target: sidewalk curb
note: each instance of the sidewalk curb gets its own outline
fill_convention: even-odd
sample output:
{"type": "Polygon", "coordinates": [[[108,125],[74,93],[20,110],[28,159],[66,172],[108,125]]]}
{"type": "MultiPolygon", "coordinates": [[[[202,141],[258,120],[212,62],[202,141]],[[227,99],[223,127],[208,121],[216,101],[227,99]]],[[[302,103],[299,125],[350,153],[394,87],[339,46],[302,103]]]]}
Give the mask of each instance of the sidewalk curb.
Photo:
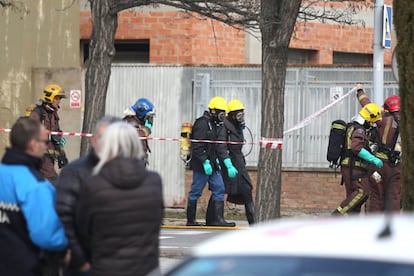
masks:
{"type": "Polygon", "coordinates": [[[207,225],[195,226],[177,225],[162,225],[161,228],[168,229],[194,229],[221,230],[237,230],[248,229],[248,227],[240,226],[229,227],[221,226],[205,226],[207,225]]]}
{"type": "Polygon", "coordinates": [[[236,221],[236,226],[232,227],[220,226],[211,226],[203,225],[203,224],[199,226],[186,226],[186,219],[185,219],[163,218],[164,224],[160,226],[162,227],[160,228],[169,229],[197,229],[218,230],[237,230],[246,229],[250,228],[247,226],[243,226],[237,225],[238,222],[239,224],[241,223],[236,221]]]}

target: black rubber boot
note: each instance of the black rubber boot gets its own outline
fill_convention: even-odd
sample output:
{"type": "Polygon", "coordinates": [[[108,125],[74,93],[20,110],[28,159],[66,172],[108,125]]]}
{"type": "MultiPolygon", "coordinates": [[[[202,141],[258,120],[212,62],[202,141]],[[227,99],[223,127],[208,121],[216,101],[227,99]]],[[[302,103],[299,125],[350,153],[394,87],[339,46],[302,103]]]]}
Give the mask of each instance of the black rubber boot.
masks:
{"type": "Polygon", "coordinates": [[[224,201],[212,201],[212,204],[214,208],[214,219],[210,224],[206,224],[206,225],[211,226],[216,226],[233,227],[237,225],[233,222],[227,222],[225,221],[223,216],[224,214],[224,201]]]}
{"type": "Polygon", "coordinates": [[[255,216],[254,203],[252,202],[248,202],[250,203],[245,203],[245,212],[247,220],[249,224],[249,225],[253,225],[255,222],[255,216]]]}
{"type": "Polygon", "coordinates": [[[186,225],[189,226],[199,226],[202,224],[199,224],[196,220],[196,219],[197,201],[188,201],[187,208],[187,221],[186,225]]]}
{"type": "Polygon", "coordinates": [[[208,203],[208,205],[206,213],[206,225],[212,225],[210,224],[214,223],[215,212],[212,198],[211,196],[208,203]]]}

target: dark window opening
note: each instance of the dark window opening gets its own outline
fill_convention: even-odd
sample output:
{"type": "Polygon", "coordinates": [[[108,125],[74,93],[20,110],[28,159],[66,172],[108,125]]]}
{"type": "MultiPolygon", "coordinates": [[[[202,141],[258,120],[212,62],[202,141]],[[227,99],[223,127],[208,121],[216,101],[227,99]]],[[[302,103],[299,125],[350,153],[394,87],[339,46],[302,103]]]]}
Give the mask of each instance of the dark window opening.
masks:
{"type": "Polygon", "coordinates": [[[333,64],[342,64],[363,65],[373,65],[373,55],[371,54],[351,53],[347,52],[333,52],[333,64]]]}
{"type": "MultiPolygon", "coordinates": [[[[149,63],[150,44],[150,40],[123,40],[121,41],[115,41],[115,47],[116,51],[115,56],[112,63],[149,63]]],[[[89,40],[81,40],[81,47],[83,60],[84,64],[89,58],[89,40]]]]}
{"type": "Polygon", "coordinates": [[[317,51],[313,50],[301,49],[288,48],[288,64],[307,64],[312,63],[312,62],[315,58],[317,51]]]}

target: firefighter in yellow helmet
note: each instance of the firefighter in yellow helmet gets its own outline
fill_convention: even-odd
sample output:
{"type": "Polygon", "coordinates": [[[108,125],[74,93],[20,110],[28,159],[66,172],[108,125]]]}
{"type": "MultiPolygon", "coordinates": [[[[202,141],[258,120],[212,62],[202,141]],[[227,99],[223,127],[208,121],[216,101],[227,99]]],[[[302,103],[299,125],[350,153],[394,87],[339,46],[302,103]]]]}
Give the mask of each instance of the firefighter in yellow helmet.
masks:
{"type": "Polygon", "coordinates": [[[251,179],[246,168],[246,162],[242,151],[244,139],[243,130],[245,128],[244,111],[245,108],[242,102],[236,99],[232,99],[228,104],[228,114],[224,122],[227,134],[227,141],[234,142],[238,142],[233,144],[227,144],[227,148],[232,162],[238,171],[238,173],[235,178],[230,178],[226,172],[226,168],[223,168],[222,173],[227,195],[227,201],[237,204],[244,204],[245,208],[245,214],[249,225],[254,224],[255,214],[252,193],[253,188],[251,179]]]}
{"type": "MultiPolygon", "coordinates": [[[[376,157],[380,158],[385,165],[380,169],[371,166],[370,177],[370,184],[371,190],[369,198],[367,212],[382,212],[386,211],[399,212],[401,208],[401,167],[400,163],[401,149],[399,142],[398,143],[400,130],[399,124],[400,120],[400,97],[397,95],[392,95],[384,101],[381,122],[377,123],[377,128],[370,134],[371,148],[376,157]],[[373,174],[376,170],[377,176],[375,179],[373,174]]],[[[357,98],[362,107],[372,102],[362,88],[362,84],[357,84],[357,98]]]]}
{"type": "MultiPolygon", "coordinates": [[[[190,167],[193,172],[193,180],[188,198],[187,209],[187,226],[197,226],[201,225],[196,221],[197,202],[201,195],[206,183],[208,183],[211,194],[209,207],[207,211],[209,219],[206,224],[212,226],[226,226],[233,227],[236,223],[224,221],[224,198],[225,190],[222,176],[220,170],[220,161],[227,167],[229,177],[235,177],[238,172],[232,163],[227,150],[226,144],[222,143],[202,142],[192,142],[190,167]]],[[[227,104],[224,98],[216,96],[212,98],[208,105],[208,110],[194,122],[192,130],[192,139],[198,140],[219,141],[226,141],[226,134],[223,122],[226,115],[227,104]]]]}
{"type": "Polygon", "coordinates": [[[369,194],[370,187],[369,180],[369,167],[371,163],[380,169],[383,165],[383,161],[371,153],[367,134],[367,130],[371,128],[382,119],[381,114],[381,108],[374,103],[370,103],[361,108],[358,114],[347,127],[345,139],[345,155],[341,163],[341,172],[345,186],[346,192],[346,197],[332,214],[335,215],[347,215],[350,213],[359,213],[362,205],[367,201],[369,194]]]}
{"type": "MultiPolygon", "coordinates": [[[[46,86],[39,101],[31,112],[30,117],[34,118],[42,123],[50,132],[61,132],[58,113],[60,106],[61,99],[66,98],[65,92],[63,90],[58,84],[51,84],[46,86]]],[[[57,173],[55,167],[55,161],[60,169],[68,163],[68,161],[65,152],[63,148],[65,144],[65,140],[62,136],[56,135],[49,135],[49,140],[47,143],[47,151],[42,161],[41,173],[50,181],[55,184],[57,173]]]]}

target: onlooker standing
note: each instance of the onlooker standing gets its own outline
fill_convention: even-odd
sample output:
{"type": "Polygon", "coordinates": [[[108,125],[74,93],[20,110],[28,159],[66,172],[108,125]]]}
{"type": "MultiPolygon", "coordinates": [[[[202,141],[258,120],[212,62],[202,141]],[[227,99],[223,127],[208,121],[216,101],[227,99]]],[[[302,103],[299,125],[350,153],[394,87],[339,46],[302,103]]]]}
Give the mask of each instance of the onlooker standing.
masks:
{"type": "MultiPolygon", "coordinates": [[[[59,123],[58,109],[62,98],[67,98],[63,90],[59,85],[51,84],[44,89],[41,99],[32,111],[30,117],[40,121],[46,128],[48,130],[52,132],[57,132],[61,131],[59,123]]],[[[55,184],[57,173],[54,165],[57,161],[59,169],[65,166],[68,162],[64,149],[65,140],[60,135],[51,135],[47,145],[47,149],[42,161],[41,173],[50,181],[55,184]]]]}
{"type": "MultiPolygon", "coordinates": [[[[244,140],[243,129],[245,128],[244,113],[244,106],[242,102],[236,99],[232,99],[228,104],[228,115],[224,121],[224,125],[227,132],[227,141],[236,143],[227,144],[227,147],[231,160],[238,172],[235,178],[231,178],[225,173],[222,174],[225,185],[227,195],[227,201],[237,204],[244,204],[246,217],[249,224],[250,225],[254,224],[255,216],[253,199],[252,195],[253,185],[247,170],[245,158],[242,149],[244,140]]],[[[223,172],[227,172],[227,168],[224,165],[223,172]]]]}
{"type": "Polygon", "coordinates": [[[91,275],[109,276],[118,275],[145,275],[154,270],[158,269],[159,257],[159,236],[163,215],[162,181],[159,175],[146,169],[144,160],[142,160],[144,153],[141,142],[135,130],[131,125],[124,122],[117,122],[108,126],[95,148],[100,160],[93,170],[93,175],[88,181],[88,185],[81,186],[80,201],[77,216],[77,228],[81,231],[82,244],[91,258],[91,275]]]}
{"type": "Polygon", "coordinates": [[[1,275],[41,275],[43,269],[41,256],[43,250],[59,252],[64,252],[68,242],[62,225],[55,210],[55,189],[43,176],[39,171],[41,164],[41,159],[47,147],[48,137],[48,132],[40,122],[30,118],[24,117],[17,120],[11,129],[10,138],[11,148],[7,148],[0,165],[0,269],[1,275]]]}
{"type": "Polygon", "coordinates": [[[91,139],[92,148],[88,155],[80,158],[70,163],[62,169],[58,179],[56,187],[57,191],[57,211],[64,225],[66,233],[69,239],[69,247],[71,250],[71,257],[69,267],[65,273],[66,276],[87,275],[85,272],[89,271],[90,267],[87,256],[81,246],[78,237],[79,234],[75,225],[76,219],[75,217],[78,203],[81,186],[88,185],[87,179],[91,176],[93,168],[98,163],[99,159],[95,152],[95,148],[103,133],[107,126],[114,122],[121,121],[120,118],[109,116],[105,116],[98,121],[91,139]]]}
{"type": "Polygon", "coordinates": [[[222,176],[220,170],[220,162],[222,161],[227,168],[229,177],[235,177],[237,173],[237,169],[233,166],[228,154],[226,145],[223,143],[213,143],[216,141],[226,141],[226,131],[223,124],[224,119],[226,115],[227,104],[224,98],[218,96],[212,98],[208,105],[209,110],[204,112],[203,116],[199,117],[195,122],[192,129],[192,139],[199,140],[208,140],[213,142],[192,142],[190,167],[193,171],[193,180],[188,198],[187,209],[187,226],[201,226],[196,220],[197,203],[207,182],[211,191],[211,195],[206,214],[206,224],[212,226],[227,226],[231,227],[235,226],[235,222],[226,222],[224,219],[224,197],[225,189],[222,176]]]}

